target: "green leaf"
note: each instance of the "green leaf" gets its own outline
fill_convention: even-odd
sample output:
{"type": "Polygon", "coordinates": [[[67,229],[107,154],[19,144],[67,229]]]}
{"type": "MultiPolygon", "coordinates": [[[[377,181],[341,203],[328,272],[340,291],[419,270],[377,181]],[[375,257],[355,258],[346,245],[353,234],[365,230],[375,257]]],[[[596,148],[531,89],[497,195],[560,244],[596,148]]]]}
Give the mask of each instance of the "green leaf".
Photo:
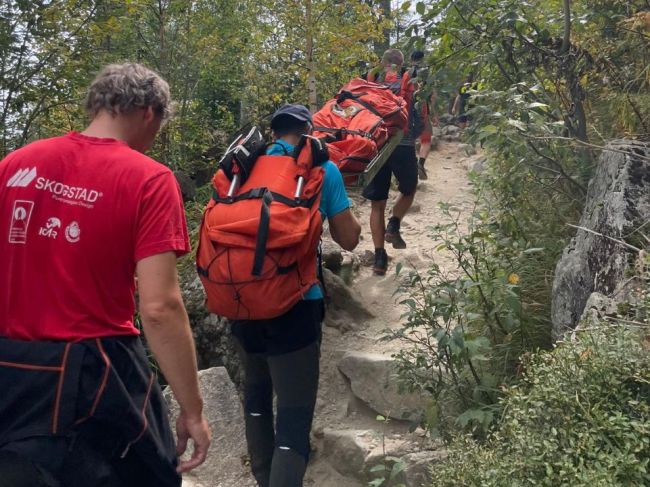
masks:
{"type": "Polygon", "coordinates": [[[371,473],[382,472],[387,470],[387,467],[383,464],[378,464],[369,469],[369,470],[371,473]]]}
{"type": "Polygon", "coordinates": [[[401,10],[406,12],[407,11],[409,10],[412,4],[412,2],[410,1],[405,1],[401,6],[401,10]]]}
{"type": "Polygon", "coordinates": [[[416,5],[416,12],[420,15],[424,15],[426,8],[424,2],[418,2],[416,5]]]}
{"type": "Polygon", "coordinates": [[[390,480],[394,480],[399,474],[405,470],[405,466],[404,462],[400,461],[394,464],[390,474],[390,480]]]}
{"type": "Polygon", "coordinates": [[[526,125],[522,122],[518,120],[512,119],[508,119],[507,123],[512,126],[513,126],[522,131],[526,131],[527,129],[526,125]]]}

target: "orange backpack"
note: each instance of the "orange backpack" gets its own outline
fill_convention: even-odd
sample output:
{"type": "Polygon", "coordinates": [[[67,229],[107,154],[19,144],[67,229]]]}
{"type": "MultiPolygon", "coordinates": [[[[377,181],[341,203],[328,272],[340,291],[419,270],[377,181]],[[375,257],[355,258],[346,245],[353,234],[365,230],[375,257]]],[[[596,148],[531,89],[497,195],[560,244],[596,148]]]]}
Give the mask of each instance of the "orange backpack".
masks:
{"type": "Polygon", "coordinates": [[[319,209],[324,170],[320,165],[328,159],[325,145],[314,137],[304,136],[292,155],[276,156],[262,155],[256,158],[248,175],[239,188],[235,188],[224,167],[220,167],[213,179],[213,195],[205,210],[200,230],[196,261],[198,273],[206,291],[208,308],[211,312],[230,319],[256,320],[273,318],[282,315],[295,305],[312,286],[318,283],[317,268],[317,253],[322,230],[322,219],[319,209]]]}
{"type": "Polygon", "coordinates": [[[359,173],[364,171],[370,162],[391,136],[399,130],[405,130],[408,123],[407,103],[400,97],[395,95],[389,87],[360,79],[353,79],[340,90],[336,97],[326,103],[313,117],[314,135],[323,138],[327,142],[331,159],[343,173],[359,173]]]}

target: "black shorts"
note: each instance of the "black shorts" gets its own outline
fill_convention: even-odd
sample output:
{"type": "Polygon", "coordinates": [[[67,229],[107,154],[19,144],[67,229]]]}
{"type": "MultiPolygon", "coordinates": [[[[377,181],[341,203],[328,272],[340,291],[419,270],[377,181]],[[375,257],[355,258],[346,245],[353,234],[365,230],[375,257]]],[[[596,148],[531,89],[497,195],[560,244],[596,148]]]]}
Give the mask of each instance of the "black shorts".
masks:
{"type": "Polygon", "coordinates": [[[276,318],[265,320],[238,320],[232,322],[232,333],[239,342],[246,353],[251,353],[273,355],[279,355],[289,353],[321,340],[321,324],[324,317],[324,300],[319,298],[314,300],[301,300],[286,313],[276,318]]]}
{"type": "Polygon", "coordinates": [[[363,196],[368,199],[374,201],[383,201],[388,199],[391,181],[391,176],[394,174],[398,182],[398,189],[404,196],[409,196],[415,193],[418,182],[417,158],[414,146],[398,145],[388,159],[385,165],[363,191],[363,196]]]}

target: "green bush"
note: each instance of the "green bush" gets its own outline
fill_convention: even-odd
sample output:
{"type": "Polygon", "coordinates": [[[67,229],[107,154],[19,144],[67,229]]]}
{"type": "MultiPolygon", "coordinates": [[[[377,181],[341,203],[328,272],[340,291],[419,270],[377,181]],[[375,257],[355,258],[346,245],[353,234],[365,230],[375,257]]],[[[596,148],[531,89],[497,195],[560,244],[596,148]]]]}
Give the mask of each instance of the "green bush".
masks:
{"type": "Polygon", "coordinates": [[[523,381],[506,391],[502,404],[504,412],[498,429],[482,444],[466,436],[456,440],[451,447],[449,458],[433,470],[433,487],[484,486],[540,486],[601,487],[650,485],[650,357],[645,327],[625,328],[608,325],[581,332],[575,341],[560,343],[555,350],[531,355],[523,381]]]}
{"type": "Polygon", "coordinates": [[[548,283],[540,282],[540,271],[555,261],[555,253],[546,249],[531,247],[526,241],[503,236],[486,202],[466,219],[461,217],[462,212],[446,204],[439,204],[446,221],[429,228],[431,238],[437,243],[437,249],[453,259],[459,271],[450,273],[433,262],[426,273],[412,271],[403,279],[400,289],[405,298],[400,302],[407,308],[401,328],[390,330],[384,338],[401,341],[404,345],[395,357],[401,383],[407,390],[431,397],[431,405],[423,422],[434,435],[448,440],[461,427],[483,437],[499,415],[499,401],[502,386],[516,379],[520,366],[520,356],[530,351],[551,346],[547,306],[539,303],[540,299],[546,301],[548,283]]]}

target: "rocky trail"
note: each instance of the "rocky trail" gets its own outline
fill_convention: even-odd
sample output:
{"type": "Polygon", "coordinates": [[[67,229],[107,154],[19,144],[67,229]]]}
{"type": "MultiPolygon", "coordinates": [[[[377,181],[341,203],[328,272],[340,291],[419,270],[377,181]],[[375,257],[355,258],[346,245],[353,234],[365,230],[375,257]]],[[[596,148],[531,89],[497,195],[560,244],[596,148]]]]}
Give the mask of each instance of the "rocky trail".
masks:
{"type": "MultiPolygon", "coordinates": [[[[427,468],[446,453],[419,429],[409,433],[410,422],[401,419],[424,409],[426,401],[414,395],[399,395],[390,357],[404,344],[379,340],[386,329],[398,328],[404,308],[398,303],[403,299],[396,293],[399,283],[395,270],[399,262],[405,270],[414,268],[425,271],[433,260],[444,269],[452,272],[456,269],[449,256],[435,250],[435,242],[429,237],[427,227],[441,221],[442,215],[437,203],[446,202],[469,214],[474,206],[467,172],[481,164],[481,158],[472,148],[457,142],[457,133],[444,138],[427,159],[428,180],[420,182],[413,209],[402,224],[402,234],[408,246],[404,251],[387,248],[390,258],[389,271],[382,277],[373,275],[371,266],[374,251],[369,228],[370,204],[361,197],[358,190],[351,191],[353,209],[363,226],[361,243],[354,252],[343,252],[325,238],[324,254],[327,290],[331,300],[323,329],[320,384],[312,435],[313,454],[305,481],[306,486],[331,487],[363,487],[379,475],[376,465],[393,465],[386,457],[398,457],[405,469],[396,479],[408,487],[427,486],[427,468]],[[391,419],[387,422],[377,420],[378,414],[391,419]]],[[[185,477],[183,487],[226,487],[255,486],[247,465],[241,406],[237,400],[237,390],[223,367],[216,367],[201,372],[208,416],[214,431],[213,447],[206,465],[185,477]]]]}

